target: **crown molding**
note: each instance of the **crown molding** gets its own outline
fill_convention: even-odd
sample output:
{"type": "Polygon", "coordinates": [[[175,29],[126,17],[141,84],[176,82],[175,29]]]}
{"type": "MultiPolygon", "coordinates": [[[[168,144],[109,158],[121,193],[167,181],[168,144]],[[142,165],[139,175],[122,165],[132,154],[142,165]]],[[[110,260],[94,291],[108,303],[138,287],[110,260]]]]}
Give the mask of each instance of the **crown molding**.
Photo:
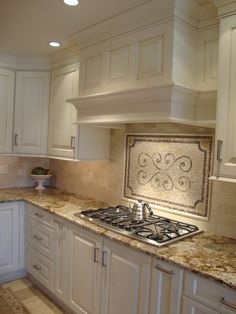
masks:
{"type": "Polygon", "coordinates": [[[37,71],[48,71],[50,70],[50,66],[48,58],[36,57],[17,57],[13,55],[7,54],[0,54],[0,67],[3,68],[14,70],[37,71]]]}
{"type": "Polygon", "coordinates": [[[218,17],[222,18],[225,17],[229,16],[234,15],[236,14],[236,0],[213,0],[213,2],[215,5],[217,9],[218,15],[218,17]]]}
{"type": "Polygon", "coordinates": [[[50,55],[49,58],[50,66],[52,70],[74,63],[79,61],[79,46],[76,44],[73,45],[58,52],[50,55]]]}

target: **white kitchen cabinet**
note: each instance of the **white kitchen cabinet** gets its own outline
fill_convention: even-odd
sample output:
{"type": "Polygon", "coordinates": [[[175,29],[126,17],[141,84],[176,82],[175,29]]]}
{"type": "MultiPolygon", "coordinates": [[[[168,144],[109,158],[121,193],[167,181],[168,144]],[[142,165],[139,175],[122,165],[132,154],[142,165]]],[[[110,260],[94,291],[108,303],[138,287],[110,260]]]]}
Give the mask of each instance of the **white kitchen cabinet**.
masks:
{"type": "Polygon", "coordinates": [[[236,314],[236,293],[235,291],[207,279],[201,277],[189,272],[185,272],[184,279],[184,285],[183,294],[185,298],[184,299],[182,308],[186,309],[184,312],[182,309],[182,313],[212,313],[229,314],[236,314]],[[199,312],[195,311],[196,312],[187,312],[188,308],[193,308],[199,309],[199,312]],[[190,304],[186,300],[188,299],[195,301],[190,304]],[[201,312],[200,309],[205,309],[201,312]],[[209,308],[208,312],[207,311],[208,307],[209,308]],[[187,303],[187,305],[184,304],[187,303]]]}
{"type": "Polygon", "coordinates": [[[19,71],[16,74],[15,106],[14,125],[14,143],[13,152],[23,154],[43,155],[47,154],[47,140],[48,118],[49,91],[50,81],[50,76],[49,72],[19,71]]]}
{"type": "Polygon", "coordinates": [[[216,137],[216,152],[215,175],[218,177],[223,177],[236,178],[236,123],[235,125],[236,117],[236,91],[235,87],[236,83],[236,18],[235,15],[221,19],[220,24],[220,39],[219,46],[220,44],[218,79],[218,99],[216,137]]]}
{"type": "Polygon", "coordinates": [[[68,305],[75,313],[82,314],[100,314],[100,304],[101,282],[101,259],[102,237],[75,226],[70,225],[68,241],[69,249],[67,270],[68,286],[68,305]]]}
{"type": "Polygon", "coordinates": [[[151,261],[151,257],[128,248],[115,242],[105,238],[104,242],[102,258],[102,266],[103,270],[102,277],[102,297],[101,314],[148,314],[149,293],[150,277],[151,261]]]}
{"type": "Polygon", "coordinates": [[[24,268],[24,210],[23,203],[10,202],[6,203],[0,204],[0,262],[0,282],[6,281],[25,275],[24,268]]]}
{"type": "Polygon", "coordinates": [[[197,302],[186,297],[183,297],[182,303],[182,307],[181,314],[222,314],[219,312],[217,312],[197,302]]]}
{"type": "Polygon", "coordinates": [[[72,124],[77,121],[77,111],[72,104],[67,103],[66,99],[77,96],[78,91],[79,69],[78,63],[77,63],[52,71],[51,85],[51,89],[49,119],[49,130],[48,149],[48,153],[50,156],[54,156],[73,159],[75,158],[75,150],[76,126],[72,124]]]}
{"type": "Polygon", "coordinates": [[[0,153],[12,153],[12,143],[13,123],[14,96],[15,74],[15,72],[11,70],[5,69],[0,68],[0,153]]]}
{"type": "Polygon", "coordinates": [[[53,291],[57,298],[66,303],[67,297],[66,281],[68,277],[67,266],[67,249],[68,245],[67,238],[68,233],[67,232],[67,225],[65,221],[57,217],[53,218],[54,229],[54,251],[53,278],[54,276],[53,283],[53,291]]]}
{"type": "Polygon", "coordinates": [[[156,259],[153,259],[152,268],[151,278],[150,301],[149,314],[180,314],[182,292],[183,274],[183,270],[177,267],[172,264],[166,263],[156,259]]]}

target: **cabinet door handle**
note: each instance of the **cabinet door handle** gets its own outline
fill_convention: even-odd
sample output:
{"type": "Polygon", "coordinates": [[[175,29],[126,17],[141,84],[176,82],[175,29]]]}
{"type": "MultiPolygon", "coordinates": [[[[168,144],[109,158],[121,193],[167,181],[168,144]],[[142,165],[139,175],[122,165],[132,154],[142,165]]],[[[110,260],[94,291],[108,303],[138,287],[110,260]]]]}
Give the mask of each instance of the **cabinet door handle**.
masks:
{"type": "Polygon", "coordinates": [[[158,265],[155,266],[155,270],[156,269],[170,276],[172,276],[176,273],[175,272],[171,270],[171,271],[164,268],[158,264],[158,265]]]}
{"type": "Polygon", "coordinates": [[[43,218],[43,214],[37,212],[35,213],[34,214],[34,215],[40,218],[43,218]]]}
{"type": "Polygon", "coordinates": [[[33,266],[37,271],[41,271],[41,267],[36,264],[33,265],[33,266]]]}
{"type": "Polygon", "coordinates": [[[99,261],[98,257],[99,249],[98,247],[94,247],[94,263],[98,263],[99,261]]]}
{"type": "Polygon", "coordinates": [[[14,145],[17,146],[18,144],[18,134],[15,134],[14,137],[14,145]]]}
{"type": "Polygon", "coordinates": [[[107,265],[107,260],[106,259],[107,255],[107,251],[103,251],[102,254],[102,267],[106,267],[107,265]]]}
{"type": "Polygon", "coordinates": [[[71,148],[74,149],[75,147],[75,136],[71,136],[71,148]]]}
{"type": "Polygon", "coordinates": [[[38,235],[33,235],[33,239],[34,238],[39,241],[42,241],[42,238],[38,235]]]}
{"type": "Polygon", "coordinates": [[[236,304],[233,304],[227,301],[226,301],[224,297],[222,297],[220,301],[220,303],[232,309],[236,310],[236,304]]]}
{"type": "Polygon", "coordinates": [[[219,139],[217,142],[217,161],[222,161],[221,153],[223,142],[224,141],[219,139]]]}
{"type": "Polygon", "coordinates": [[[60,226],[61,226],[61,227],[65,225],[65,224],[56,220],[53,220],[54,222],[55,223],[60,226]]]}

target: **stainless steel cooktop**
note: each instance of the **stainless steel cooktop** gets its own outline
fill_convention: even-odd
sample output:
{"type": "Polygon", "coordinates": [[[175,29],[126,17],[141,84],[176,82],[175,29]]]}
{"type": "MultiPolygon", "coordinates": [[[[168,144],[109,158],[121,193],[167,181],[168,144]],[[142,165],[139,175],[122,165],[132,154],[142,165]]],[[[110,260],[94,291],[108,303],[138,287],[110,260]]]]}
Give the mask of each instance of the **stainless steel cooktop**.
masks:
{"type": "Polygon", "coordinates": [[[142,220],[136,219],[131,208],[119,205],[115,207],[101,208],[94,210],[88,210],[75,214],[75,215],[88,221],[94,222],[98,225],[119,233],[144,242],[147,243],[158,246],[163,246],[193,235],[201,232],[198,227],[193,225],[174,220],[164,217],[156,215],[151,215],[147,218],[142,220]]]}

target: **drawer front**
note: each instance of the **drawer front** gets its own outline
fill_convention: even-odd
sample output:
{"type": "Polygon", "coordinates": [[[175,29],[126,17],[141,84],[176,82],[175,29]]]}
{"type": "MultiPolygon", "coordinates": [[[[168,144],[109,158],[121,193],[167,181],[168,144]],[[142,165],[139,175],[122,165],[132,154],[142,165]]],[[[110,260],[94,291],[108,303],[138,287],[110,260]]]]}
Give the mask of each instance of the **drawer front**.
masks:
{"type": "Polygon", "coordinates": [[[27,234],[29,244],[40,253],[49,259],[53,259],[53,230],[44,224],[30,217],[28,219],[28,236],[27,234]]]}
{"type": "Polygon", "coordinates": [[[217,284],[209,280],[202,278],[191,273],[186,272],[184,282],[184,295],[219,312],[222,314],[236,314],[236,291],[228,288],[223,287],[223,285],[217,284]]]}
{"type": "Polygon", "coordinates": [[[181,314],[220,314],[220,313],[215,311],[215,310],[210,309],[210,308],[203,305],[186,297],[183,297],[182,300],[182,305],[181,314]]]}
{"type": "Polygon", "coordinates": [[[28,246],[27,266],[27,270],[29,274],[30,274],[48,289],[52,291],[53,278],[53,266],[52,262],[40,254],[32,248],[28,246]]]}
{"type": "Polygon", "coordinates": [[[53,219],[52,215],[48,213],[44,210],[43,210],[38,207],[31,204],[27,204],[27,209],[28,217],[31,217],[45,225],[49,227],[53,227],[53,219]]]}

